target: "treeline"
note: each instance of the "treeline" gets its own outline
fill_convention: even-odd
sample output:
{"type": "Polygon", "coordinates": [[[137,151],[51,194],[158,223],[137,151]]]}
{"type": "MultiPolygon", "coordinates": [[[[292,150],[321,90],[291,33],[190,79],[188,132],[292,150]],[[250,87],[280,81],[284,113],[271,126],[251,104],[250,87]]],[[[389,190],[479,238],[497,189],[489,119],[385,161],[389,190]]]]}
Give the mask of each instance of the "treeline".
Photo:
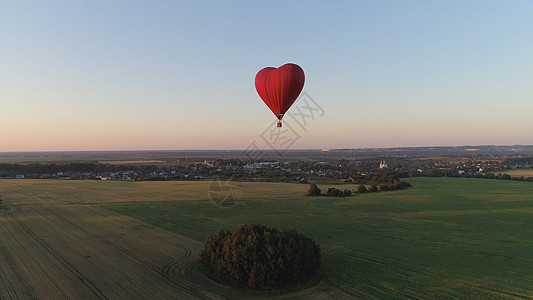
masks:
{"type": "MultiPolygon", "coordinates": [[[[329,189],[328,187],[327,195],[329,196],[342,197],[347,196],[351,196],[352,194],[351,190],[348,189],[342,190],[335,188],[330,187],[329,189]]],[[[320,195],[320,194],[321,193],[317,194],[320,195]]]]}
{"type": "Polygon", "coordinates": [[[57,164],[53,163],[45,164],[34,163],[30,164],[12,164],[0,163],[0,176],[12,176],[16,174],[55,174],[59,172],[78,172],[82,173],[87,172],[99,173],[110,172],[136,171],[143,172],[150,172],[158,170],[158,166],[152,165],[119,165],[95,163],[79,163],[57,164]]]}
{"type": "Polygon", "coordinates": [[[421,173],[415,173],[414,176],[417,177],[444,177],[467,178],[494,179],[499,180],[505,180],[524,181],[533,182],[533,177],[527,177],[527,178],[523,176],[519,177],[515,177],[508,174],[502,173],[498,173],[496,174],[491,172],[483,173],[468,173],[460,174],[457,170],[453,169],[446,169],[442,170],[436,169],[431,169],[421,173]]]}
{"type": "Polygon", "coordinates": [[[463,177],[469,178],[473,178],[492,179],[505,180],[524,181],[533,182],[533,177],[529,177],[525,178],[524,176],[519,177],[515,177],[508,174],[503,173],[505,174],[500,173],[496,174],[492,173],[479,173],[475,174],[465,174],[465,176],[463,177]]]}
{"type": "MultiPolygon", "coordinates": [[[[405,181],[396,180],[390,183],[385,183],[377,185],[373,183],[368,189],[364,184],[360,184],[357,188],[355,192],[362,194],[367,193],[383,191],[388,191],[401,190],[412,186],[411,184],[405,181]]],[[[350,196],[352,195],[352,191],[348,189],[341,190],[336,188],[330,187],[327,191],[326,195],[329,196],[339,197],[350,196]]],[[[315,184],[310,184],[310,187],[308,191],[308,195],[313,196],[321,196],[322,192],[320,188],[315,184]]]]}
{"type": "Polygon", "coordinates": [[[313,240],[306,237],[294,230],[285,231],[254,224],[244,224],[232,231],[219,230],[216,235],[207,237],[204,248],[200,256],[205,274],[210,278],[220,283],[238,288],[269,289],[302,285],[306,283],[315,276],[320,264],[320,248],[313,240]]]}
{"type": "Polygon", "coordinates": [[[348,181],[352,181],[353,183],[357,183],[369,185],[374,185],[393,184],[396,182],[400,181],[400,178],[404,178],[409,177],[408,172],[397,172],[391,173],[384,172],[382,173],[374,173],[363,175],[361,174],[348,178],[348,181]]]}
{"type": "Polygon", "coordinates": [[[506,158],[503,162],[504,164],[511,165],[533,165],[533,156],[530,156],[526,157],[516,157],[506,158]]]}

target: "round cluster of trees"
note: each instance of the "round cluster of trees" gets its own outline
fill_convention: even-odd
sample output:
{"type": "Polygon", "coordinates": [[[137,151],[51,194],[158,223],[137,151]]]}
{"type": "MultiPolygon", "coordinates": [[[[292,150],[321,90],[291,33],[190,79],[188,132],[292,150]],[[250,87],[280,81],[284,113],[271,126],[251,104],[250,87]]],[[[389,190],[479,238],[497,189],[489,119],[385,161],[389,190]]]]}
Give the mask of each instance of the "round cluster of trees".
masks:
{"type": "Polygon", "coordinates": [[[313,240],[306,237],[294,230],[285,231],[254,224],[244,224],[232,231],[220,230],[213,236],[209,236],[205,243],[205,247],[201,254],[201,260],[205,274],[210,278],[218,282],[229,286],[241,288],[268,289],[300,285],[305,283],[315,276],[320,265],[320,248],[313,240]]]}

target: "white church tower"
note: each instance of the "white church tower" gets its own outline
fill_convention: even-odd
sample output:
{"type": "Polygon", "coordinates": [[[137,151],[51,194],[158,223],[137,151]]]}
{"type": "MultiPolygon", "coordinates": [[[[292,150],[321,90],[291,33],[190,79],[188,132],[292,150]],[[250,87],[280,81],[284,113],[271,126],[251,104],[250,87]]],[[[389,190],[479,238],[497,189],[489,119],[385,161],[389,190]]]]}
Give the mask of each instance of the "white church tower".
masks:
{"type": "Polygon", "coordinates": [[[382,160],[380,163],[380,164],[379,168],[381,169],[388,168],[388,166],[385,161],[386,160],[382,160]]]}

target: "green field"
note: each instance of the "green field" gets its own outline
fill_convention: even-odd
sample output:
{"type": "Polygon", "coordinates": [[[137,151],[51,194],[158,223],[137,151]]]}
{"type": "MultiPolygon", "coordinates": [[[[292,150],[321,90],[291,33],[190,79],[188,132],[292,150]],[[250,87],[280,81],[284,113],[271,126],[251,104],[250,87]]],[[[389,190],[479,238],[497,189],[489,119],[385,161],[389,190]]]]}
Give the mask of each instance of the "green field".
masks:
{"type": "MultiPolygon", "coordinates": [[[[344,198],[294,196],[305,190],[307,186],[258,183],[246,184],[245,200],[237,207],[221,209],[208,200],[201,200],[203,191],[199,185],[189,192],[194,201],[145,202],[105,204],[109,209],[200,241],[220,228],[232,228],[242,223],[258,223],[281,228],[294,228],[318,241],[322,248],[323,260],[322,271],[326,280],[352,294],[365,299],[380,298],[431,299],[454,298],[533,298],[533,183],[477,179],[431,178],[414,178],[409,180],[415,187],[401,191],[367,194],[344,198]],[[289,186],[298,191],[289,193],[289,186]]],[[[156,189],[155,194],[164,192],[156,189]]],[[[328,186],[319,186],[324,190],[328,186]]]]}

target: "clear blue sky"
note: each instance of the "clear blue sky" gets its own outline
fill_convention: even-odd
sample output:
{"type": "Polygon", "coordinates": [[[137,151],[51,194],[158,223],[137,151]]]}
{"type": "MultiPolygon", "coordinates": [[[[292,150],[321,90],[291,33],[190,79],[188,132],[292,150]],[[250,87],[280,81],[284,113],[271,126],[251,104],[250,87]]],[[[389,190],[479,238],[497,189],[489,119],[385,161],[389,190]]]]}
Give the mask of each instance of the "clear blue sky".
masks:
{"type": "Polygon", "coordinates": [[[276,120],[255,92],[254,75],[264,67],[293,62],[302,66],[306,74],[305,90],[325,110],[324,116],[311,121],[293,148],[344,148],[441,145],[533,144],[533,1],[208,1],[3,1],[0,6],[0,151],[47,150],[222,149],[243,149],[256,140],[276,120]]]}

